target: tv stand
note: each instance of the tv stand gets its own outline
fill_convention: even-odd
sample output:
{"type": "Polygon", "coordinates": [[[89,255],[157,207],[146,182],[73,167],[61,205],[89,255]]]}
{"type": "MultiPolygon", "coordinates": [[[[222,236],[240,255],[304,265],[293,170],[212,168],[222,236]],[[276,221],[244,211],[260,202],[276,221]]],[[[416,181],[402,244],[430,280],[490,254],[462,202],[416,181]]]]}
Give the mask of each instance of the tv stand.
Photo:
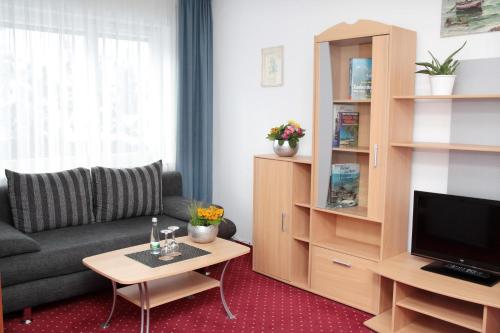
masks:
{"type": "Polygon", "coordinates": [[[383,290],[381,313],[365,322],[366,326],[377,332],[383,333],[396,332],[415,333],[419,332],[434,333],[470,333],[474,332],[491,333],[500,333],[500,284],[489,287],[430,272],[422,269],[426,265],[430,264],[431,260],[404,253],[378,263],[373,269],[377,274],[381,275],[383,290]]]}
{"type": "Polygon", "coordinates": [[[500,280],[500,276],[488,273],[481,270],[477,270],[464,266],[456,264],[439,261],[435,261],[431,263],[420,268],[423,270],[456,278],[467,281],[491,287],[494,285],[500,280]]]}

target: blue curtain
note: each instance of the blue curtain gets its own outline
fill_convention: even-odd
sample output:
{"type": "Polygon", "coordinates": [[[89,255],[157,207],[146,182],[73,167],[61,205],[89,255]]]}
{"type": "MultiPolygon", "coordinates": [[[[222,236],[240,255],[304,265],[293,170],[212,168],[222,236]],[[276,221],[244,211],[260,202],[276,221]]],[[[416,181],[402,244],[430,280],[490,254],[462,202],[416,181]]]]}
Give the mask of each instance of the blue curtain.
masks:
{"type": "Polygon", "coordinates": [[[213,84],[212,17],[211,0],[179,0],[179,98],[177,148],[177,170],[181,172],[183,177],[183,192],[186,197],[211,203],[212,195],[212,143],[213,135],[212,130],[213,126],[213,84]]]}

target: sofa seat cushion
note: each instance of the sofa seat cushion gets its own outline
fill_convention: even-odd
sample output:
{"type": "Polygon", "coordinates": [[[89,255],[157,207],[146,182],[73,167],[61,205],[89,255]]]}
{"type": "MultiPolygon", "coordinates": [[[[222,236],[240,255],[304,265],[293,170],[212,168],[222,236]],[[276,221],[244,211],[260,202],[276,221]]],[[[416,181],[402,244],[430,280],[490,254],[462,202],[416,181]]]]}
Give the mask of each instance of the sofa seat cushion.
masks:
{"type": "Polygon", "coordinates": [[[156,162],[142,167],[117,169],[98,167],[91,168],[96,209],[95,214],[97,222],[107,222],[137,216],[161,215],[162,211],[162,160],[156,162]]]}
{"type": "Polygon", "coordinates": [[[61,172],[38,174],[23,174],[7,170],[5,172],[8,182],[8,188],[14,226],[19,230],[26,233],[32,233],[46,230],[93,223],[94,219],[90,169],[78,168],[61,172]]]}
{"type": "MultiPolygon", "coordinates": [[[[122,248],[149,242],[151,227],[151,217],[145,216],[115,221],[52,230],[29,235],[40,244],[41,251],[37,252],[24,254],[2,258],[0,258],[0,271],[2,275],[2,286],[7,286],[39,279],[63,275],[85,270],[87,268],[81,263],[84,257],[90,256],[122,248]]],[[[180,230],[176,231],[176,236],[183,236],[187,234],[187,223],[167,216],[158,216],[158,223],[160,230],[172,225],[180,226],[180,230]]]]}

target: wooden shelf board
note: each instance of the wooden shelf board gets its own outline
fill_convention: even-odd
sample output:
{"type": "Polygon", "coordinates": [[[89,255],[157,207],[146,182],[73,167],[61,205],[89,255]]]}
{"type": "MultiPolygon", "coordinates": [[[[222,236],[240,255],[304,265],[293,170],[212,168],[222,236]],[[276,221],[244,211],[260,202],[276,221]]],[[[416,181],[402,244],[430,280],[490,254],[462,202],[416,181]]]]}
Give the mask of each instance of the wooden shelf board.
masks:
{"type": "Polygon", "coordinates": [[[398,306],[423,314],[471,329],[478,332],[482,332],[483,314],[483,306],[477,304],[456,300],[443,296],[427,292],[422,292],[420,291],[397,302],[398,306]]]}
{"type": "Polygon", "coordinates": [[[390,309],[364,322],[364,325],[378,333],[388,333],[391,331],[392,327],[392,309],[390,309]]]}
{"type": "Polygon", "coordinates": [[[331,237],[327,240],[312,241],[312,244],[328,249],[355,256],[361,258],[371,260],[376,262],[380,260],[380,246],[365,243],[354,240],[336,236],[329,236],[331,237]]]}
{"type": "Polygon", "coordinates": [[[367,215],[367,207],[359,206],[344,208],[325,208],[313,207],[314,210],[327,213],[344,216],[368,221],[378,223],[382,223],[382,221],[378,219],[369,217],[367,215]]]}
{"type": "Polygon", "coordinates": [[[296,240],[308,243],[309,241],[309,237],[306,235],[295,235],[292,237],[296,240]]]}
{"type": "Polygon", "coordinates": [[[500,153],[500,146],[477,145],[471,144],[460,144],[446,143],[424,142],[392,142],[391,146],[395,147],[410,148],[422,149],[437,150],[449,150],[464,151],[483,152],[500,153]]]}
{"type": "Polygon", "coordinates": [[[367,103],[371,103],[371,99],[362,99],[358,100],[344,99],[336,99],[332,101],[334,102],[332,103],[337,104],[350,104],[367,103]]]}
{"type": "Polygon", "coordinates": [[[295,205],[301,207],[306,208],[310,208],[310,204],[306,203],[302,203],[296,202],[295,205]]]}
{"type": "Polygon", "coordinates": [[[291,157],[281,157],[274,154],[263,154],[261,155],[256,155],[253,157],[257,158],[279,160],[297,163],[306,164],[312,164],[312,160],[310,156],[304,156],[298,155],[291,157]]]}
{"type": "MultiPolygon", "coordinates": [[[[150,296],[150,306],[151,308],[179,299],[207,290],[218,287],[220,286],[220,282],[214,279],[193,271],[188,272],[166,278],[154,280],[147,283],[150,296]]],[[[135,284],[118,289],[117,294],[140,307],[140,298],[138,286],[139,285],[135,284]]]]}
{"type": "Polygon", "coordinates": [[[332,148],[332,151],[346,152],[361,153],[366,154],[370,154],[370,151],[369,147],[334,147],[336,148],[332,148]]]}
{"type": "Polygon", "coordinates": [[[467,95],[441,95],[437,96],[431,95],[423,95],[417,96],[413,95],[397,96],[392,97],[395,99],[402,100],[444,100],[448,99],[461,100],[487,99],[500,99],[500,94],[469,94],[467,95]]]}
{"type": "Polygon", "coordinates": [[[399,333],[470,333],[474,331],[461,327],[436,319],[424,316],[421,316],[414,321],[409,324],[396,332],[399,333]]]}

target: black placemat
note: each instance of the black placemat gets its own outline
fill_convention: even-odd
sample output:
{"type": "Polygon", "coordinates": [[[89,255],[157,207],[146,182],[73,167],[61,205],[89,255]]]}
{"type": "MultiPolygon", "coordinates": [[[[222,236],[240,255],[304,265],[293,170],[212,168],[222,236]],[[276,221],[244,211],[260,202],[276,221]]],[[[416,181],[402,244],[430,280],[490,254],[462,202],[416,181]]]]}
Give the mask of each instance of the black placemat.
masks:
{"type": "Polygon", "coordinates": [[[155,255],[151,254],[149,250],[128,254],[126,256],[139,262],[152,268],[160,267],[161,266],[171,264],[205,255],[210,254],[210,252],[189,245],[184,243],[179,243],[179,251],[182,255],[174,257],[175,258],[171,260],[159,260],[160,255],[155,255]]]}

